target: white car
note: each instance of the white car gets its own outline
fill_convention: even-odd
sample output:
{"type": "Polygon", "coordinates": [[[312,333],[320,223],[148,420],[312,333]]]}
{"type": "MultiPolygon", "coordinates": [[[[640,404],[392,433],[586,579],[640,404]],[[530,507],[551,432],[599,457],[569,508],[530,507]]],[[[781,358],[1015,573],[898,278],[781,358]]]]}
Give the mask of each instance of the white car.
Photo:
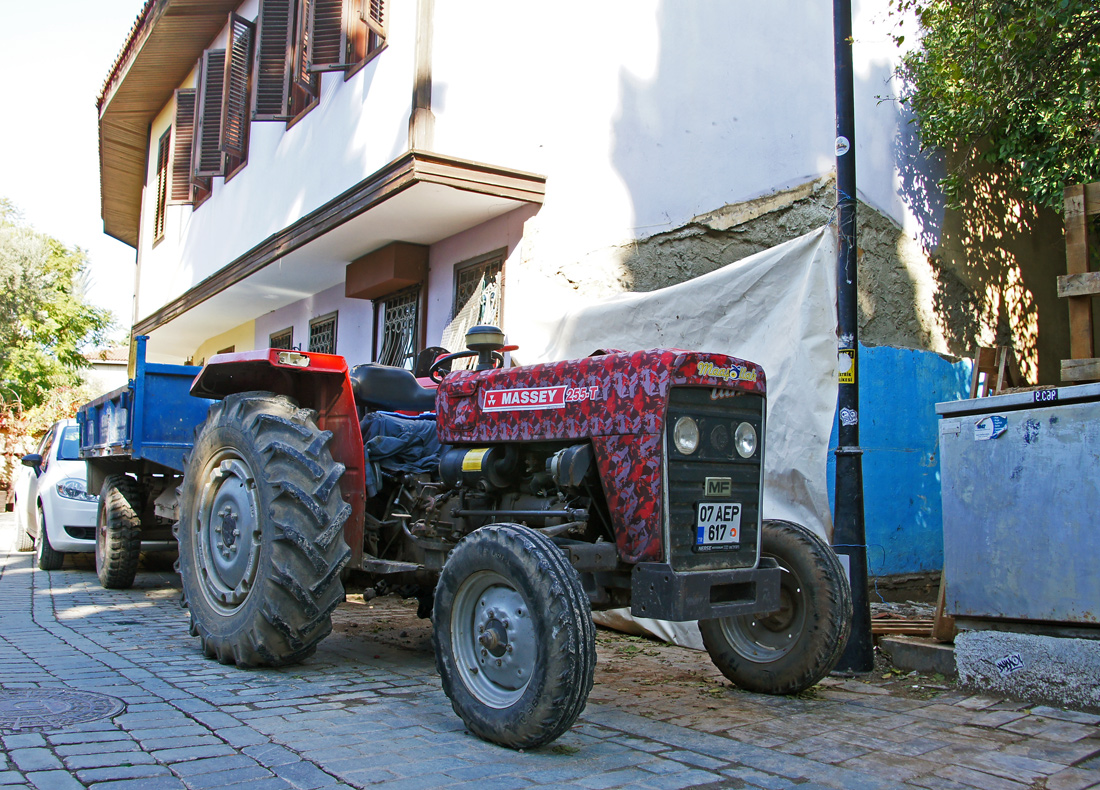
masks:
{"type": "Polygon", "coordinates": [[[86,491],[86,462],[79,458],[79,430],[75,420],[69,419],[54,423],[41,440],[35,453],[22,457],[23,468],[16,482],[14,508],[17,524],[16,548],[22,552],[35,548],[38,568],[45,570],[56,570],[61,567],[65,552],[95,552],[98,496],[86,491]]]}

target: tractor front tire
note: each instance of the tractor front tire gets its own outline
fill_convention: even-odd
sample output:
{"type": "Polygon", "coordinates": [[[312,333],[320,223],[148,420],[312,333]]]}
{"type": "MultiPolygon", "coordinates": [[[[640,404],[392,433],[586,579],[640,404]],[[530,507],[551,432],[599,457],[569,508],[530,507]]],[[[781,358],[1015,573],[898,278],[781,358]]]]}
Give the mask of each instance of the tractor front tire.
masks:
{"type": "Polygon", "coordinates": [[[199,432],[184,475],[177,532],[183,599],[190,611],[192,635],[199,637],[206,656],[241,667],[289,665],[309,657],[331,629],[331,612],[344,599],[341,571],[351,556],[342,531],[352,509],[342,500],[339,482],[345,467],[332,459],[328,446],[333,434],[317,428],[315,411],[300,408],[288,397],[263,392],[233,394],[213,405],[199,432]]]}
{"type": "Polygon", "coordinates": [[[812,686],[833,669],[848,639],[852,616],[851,590],[841,564],[832,550],[822,539],[804,527],[788,521],[763,521],[761,553],[776,559],[781,569],[780,610],[769,614],[736,616],[700,621],[699,626],[704,645],[717,668],[734,684],[748,691],[778,695],[795,694],[812,686]]]}
{"type": "Polygon", "coordinates": [[[433,644],[443,689],[455,710],[471,732],[484,739],[514,749],[536,748],[552,741],[569,729],[582,711],[592,687],[596,657],[595,634],[589,603],[577,573],[551,539],[529,528],[511,523],[485,526],[464,538],[454,549],[441,574],[434,597],[433,644]]]}
{"type": "Polygon", "coordinates": [[[141,522],[140,517],[143,501],[142,490],[137,481],[123,474],[109,475],[101,487],[97,516],[95,558],[96,572],[101,585],[107,589],[127,589],[133,585],[139,561],[141,542],[141,522]]]}

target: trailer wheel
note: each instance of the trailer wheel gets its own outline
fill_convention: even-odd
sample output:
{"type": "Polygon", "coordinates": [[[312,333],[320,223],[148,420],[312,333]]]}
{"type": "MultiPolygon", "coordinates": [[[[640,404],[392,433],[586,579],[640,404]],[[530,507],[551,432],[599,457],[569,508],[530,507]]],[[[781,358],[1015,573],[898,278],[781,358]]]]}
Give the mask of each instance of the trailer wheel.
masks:
{"type": "Polygon", "coordinates": [[[97,515],[95,560],[97,577],[105,589],[126,589],[133,585],[139,561],[141,541],[141,514],[143,495],[140,485],[134,479],[122,474],[107,476],[101,488],[97,515]]]}
{"type": "Polygon", "coordinates": [[[49,540],[46,521],[41,504],[36,507],[38,530],[38,535],[35,543],[37,568],[47,571],[59,570],[62,566],[64,559],[64,553],[54,549],[49,540]]]}
{"type": "Polygon", "coordinates": [[[351,509],[342,499],[338,483],[345,467],[333,460],[327,446],[333,435],[316,427],[315,412],[300,408],[289,398],[264,392],[236,393],[213,405],[199,432],[185,471],[178,528],[179,562],[184,601],[190,612],[192,634],[200,638],[205,655],[238,667],[279,666],[299,662],[313,653],[318,643],[331,631],[331,611],[344,599],[340,573],[351,556],[342,531],[351,509]]]}
{"type": "Polygon", "coordinates": [[[733,684],[750,691],[772,694],[794,694],[813,686],[834,667],[848,639],[852,616],[851,591],[842,566],[830,547],[819,537],[804,527],[789,521],[763,521],[761,553],[776,559],[782,571],[779,611],[762,616],[746,615],[700,621],[699,626],[705,646],[714,664],[733,684]]]}
{"type": "Polygon", "coordinates": [[[596,656],[595,633],[588,600],[576,572],[549,538],[525,526],[499,523],[476,530],[458,544],[443,569],[434,597],[433,644],[442,685],[454,708],[471,732],[486,740],[515,749],[534,748],[553,741],[571,727],[585,705],[592,686],[596,656]]]}

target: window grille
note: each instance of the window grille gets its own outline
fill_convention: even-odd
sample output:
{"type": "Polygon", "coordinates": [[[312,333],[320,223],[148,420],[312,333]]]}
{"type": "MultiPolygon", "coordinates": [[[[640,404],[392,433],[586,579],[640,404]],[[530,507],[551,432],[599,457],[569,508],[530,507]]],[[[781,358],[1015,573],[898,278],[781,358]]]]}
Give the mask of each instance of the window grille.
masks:
{"type": "Polygon", "coordinates": [[[415,361],[419,324],[419,303],[420,287],[416,286],[391,296],[382,303],[382,342],[378,360],[378,364],[410,368],[415,361]]]}
{"type": "Polygon", "coordinates": [[[336,354],[337,328],[337,313],[333,313],[314,319],[310,323],[308,351],[331,354],[336,354]]]}
{"type": "Polygon", "coordinates": [[[474,324],[485,324],[500,326],[501,316],[502,277],[503,257],[494,257],[488,260],[463,267],[456,272],[454,300],[452,316],[456,317],[463,313],[464,308],[469,311],[474,324]],[[469,303],[476,298],[476,306],[469,303]]]}
{"type": "Polygon", "coordinates": [[[293,350],[293,327],[289,327],[284,330],[271,334],[269,338],[269,348],[289,350],[293,350]]]}

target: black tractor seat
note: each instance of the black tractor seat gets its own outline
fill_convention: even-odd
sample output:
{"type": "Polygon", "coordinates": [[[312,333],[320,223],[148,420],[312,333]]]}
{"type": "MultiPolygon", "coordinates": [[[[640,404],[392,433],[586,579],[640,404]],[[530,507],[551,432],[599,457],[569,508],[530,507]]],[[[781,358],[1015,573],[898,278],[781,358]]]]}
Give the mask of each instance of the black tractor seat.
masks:
{"type": "Polygon", "coordinates": [[[436,390],[423,387],[418,383],[412,372],[406,369],[368,363],[353,367],[350,373],[350,378],[355,401],[370,408],[392,411],[417,412],[435,411],[436,390]]]}

